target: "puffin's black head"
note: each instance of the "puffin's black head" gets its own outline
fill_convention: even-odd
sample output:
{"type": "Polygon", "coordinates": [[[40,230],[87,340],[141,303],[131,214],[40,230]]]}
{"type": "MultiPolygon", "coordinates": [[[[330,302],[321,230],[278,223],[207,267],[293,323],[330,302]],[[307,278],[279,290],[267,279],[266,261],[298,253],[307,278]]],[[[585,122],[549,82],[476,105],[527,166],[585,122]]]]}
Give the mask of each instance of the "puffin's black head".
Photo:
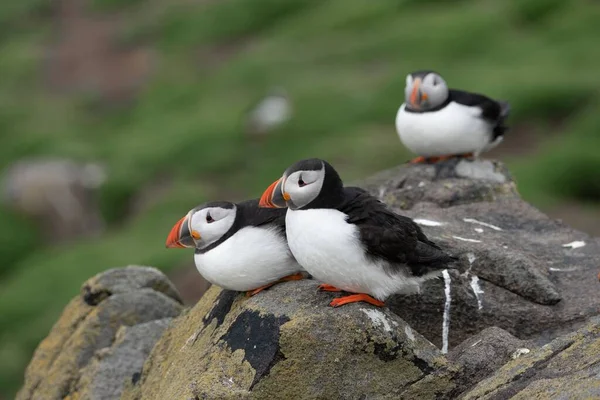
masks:
{"type": "Polygon", "coordinates": [[[173,226],[167,238],[166,243],[166,248],[194,248],[203,249],[219,240],[232,229],[236,220],[237,212],[237,208],[234,203],[222,201],[211,202],[198,206],[191,210],[173,226]]]}
{"type": "Polygon", "coordinates": [[[315,158],[298,161],[286,169],[282,177],[269,186],[260,199],[259,206],[263,208],[280,208],[287,207],[293,210],[299,209],[322,208],[332,208],[343,202],[343,183],[337,172],[328,162],[315,158]]]}
{"type": "Polygon", "coordinates": [[[438,107],[447,100],[449,93],[448,87],[441,75],[434,71],[427,70],[413,72],[406,76],[405,99],[406,106],[413,110],[424,111],[438,107]]]}

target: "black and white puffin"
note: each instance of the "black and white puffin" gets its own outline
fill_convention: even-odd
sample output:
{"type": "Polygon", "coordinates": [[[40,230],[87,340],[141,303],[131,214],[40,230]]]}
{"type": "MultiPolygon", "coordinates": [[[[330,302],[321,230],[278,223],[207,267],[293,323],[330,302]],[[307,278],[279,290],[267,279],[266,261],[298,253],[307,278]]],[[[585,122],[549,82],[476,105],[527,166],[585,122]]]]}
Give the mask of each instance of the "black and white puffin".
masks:
{"type": "Polygon", "coordinates": [[[493,100],[483,95],[449,88],[443,78],[435,71],[417,71],[406,76],[405,101],[398,110],[395,121],[397,133],[406,148],[418,155],[412,162],[433,162],[453,157],[477,157],[483,152],[491,149],[500,143],[507,128],[505,121],[510,111],[510,105],[506,102],[493,100]]]}
{"type": "Polygon", "coordinates": [[[258,208],[259,199],[254,199],[235,204],[227,201],[210,202],[192,209],[174,225],[167,238],[166,248],[195,248],[194,260],[198,271],[208,281],[227,290],[244,291],[251,296],[276,283],[303,278],[303,270],[293,257],[287,244],[285,229],[285,210],[258,208]]]}
{"type": "Polygon", "coordinates": [[[286,226],[288,245],[299,264],[316,279],[324,283],[320,288],[327,291],[347,291],[355,294],[334,299],[330,305],[335,307],[358,301],[364,301],[377,306],[383,306],[385,298],[395,293],[409,294],[419,292],[419,283],[439,275],[455,258],[447,254],[426,237],[418,225],[410,218],[396,214],[387,208],[384,204],[359,187],[344,187],[341,178],[330,164],[320,159],[307,159],[298,162],[289,167],[280,179],[271,184],[261,197],[260,207],[287,207],[286,226]]]}

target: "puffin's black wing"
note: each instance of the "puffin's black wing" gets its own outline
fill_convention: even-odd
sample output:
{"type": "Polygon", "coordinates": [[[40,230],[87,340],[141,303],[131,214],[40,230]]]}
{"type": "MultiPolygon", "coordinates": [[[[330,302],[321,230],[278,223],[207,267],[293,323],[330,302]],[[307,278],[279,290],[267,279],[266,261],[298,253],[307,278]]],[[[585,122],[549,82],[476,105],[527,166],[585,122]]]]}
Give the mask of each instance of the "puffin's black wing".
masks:
{"type": "Polygon", "coordinates": [[[240,224],[244,226],[263,226],[269,224],[278,227],[285,235],[285,217],[287,209],[283,208],[259,208],[259,199],[252,199],[237,203],[237,208],[241,211],[240,220],[240,224]]]}
{"type": "Polygon", "coordinates": [[[492,141],[503,134],[508,128],[504,123],[510,112],[510,104],[507,102],[496,101],[486,96],[479,94],[453,89],[449,89],[449,100],[467,106],[481,108],[482,112],[481,116],[494,124],[493,136],[492,141]]]}
{"type": "Polygon", "coordinates": [[[373,257],[383,259],[396,266],[408,265],[415,276],[422,276],[429,268],[438,269],[446,268],[448,263],[457,259],[448,255],[437,245],[428,239],[417,224],[412,219],[397,214],[388,209],[386,205],[360,188],[348,187],[346,191],[346,202],[338,209],[348,215],[347,222],[358,226],[361,238],[368,254],[373,257]]]}

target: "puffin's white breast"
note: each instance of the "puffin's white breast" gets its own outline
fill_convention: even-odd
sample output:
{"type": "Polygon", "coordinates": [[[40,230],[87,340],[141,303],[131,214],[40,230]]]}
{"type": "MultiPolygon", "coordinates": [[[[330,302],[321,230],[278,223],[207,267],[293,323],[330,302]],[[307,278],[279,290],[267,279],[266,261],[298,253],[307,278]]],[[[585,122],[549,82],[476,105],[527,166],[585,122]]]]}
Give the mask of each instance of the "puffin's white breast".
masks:
{"type": "Polygon", "coordinates": [[[473,152],[477,155],[482,151],[491,149],[490,142],[492,135],[493,125],[480,117],[481,109],[477,107],[471,107],[451,102],[447,106],[437,111],[418,113],[405,112],[405,103],[400,108],[395,119],[397,132],[403,144],[414,153],[425,157],[469,153],[473,152]]]}
{"type": "Polygon", "coordinates": [[[346,215],[338,210],[330,209],[311,209],[307,210],[288,210],[286,217],[286,227],[289,246],[299,264],[317,280],[347,291],[357,293],[367,293],[381,300],[393,293],[410,293],[418,291],[418,282],[423,280],[408,277],[400,273],[391,275],[384,271],[385,262],[374,262],[366,256],[357,226],[346,222],[346,215]]]}
{"type": "Polygon", "coordinates": [[[195,254],[195,264],[201,275],[210,282],[226,289],[241,291],[252,290],[277,280],[283,277],[302,270],[292,256],[285,240],[275,229],[267,227],[244,227],[218,246],[203,254],[195,254]]]}

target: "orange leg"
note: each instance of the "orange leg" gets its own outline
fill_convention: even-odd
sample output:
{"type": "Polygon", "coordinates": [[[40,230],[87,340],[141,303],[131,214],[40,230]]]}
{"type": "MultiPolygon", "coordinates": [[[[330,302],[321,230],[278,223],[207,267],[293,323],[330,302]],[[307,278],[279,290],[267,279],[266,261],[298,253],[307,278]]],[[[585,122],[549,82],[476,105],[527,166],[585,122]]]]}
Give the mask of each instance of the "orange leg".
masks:
{"type": "Polygon", "coordinates": [[[407,162],[411,164],[426,163],[435,163],[448,160],[454,158],[469,158],[473,157],[473,153],[464,153],[466,154],[451,155],[447,155],[428,157],[420,156],[413,159],[407,162]]]}
{"type": "Polygon", "coordinates": [[[331,301],[330,306],[334,307],[338,307],[346,304],[363,301],[378,307],[382,307],[385,306],[385,303],[374,298],[366,294],[356,294],[347,296],[337,298],[331,301]]]}
{"type": "Polygon", "coordinates": [[[421,156],[419,156],[409,161],[408,163],[412,164],[425,163],[427,162],[427,159],[425,157],[421,156]]]}
{"type": "Polygon", "coordinates": [[[297,273],[292,275],[286,276],[274,282],[246,292],[246,297],[250,297],[255,295],[264,290],[278,283],[283,283],[281,282],[300,280],[304,279],[304,275],[300,273],[297,273]]]}
{"type": "Polygon", "coordinates": [[[341,292],[342,290],[335,287],[331,285],[327,284],[322,284],[318,286],[319,291],[320,290],[330,292],[341,292]]]}

